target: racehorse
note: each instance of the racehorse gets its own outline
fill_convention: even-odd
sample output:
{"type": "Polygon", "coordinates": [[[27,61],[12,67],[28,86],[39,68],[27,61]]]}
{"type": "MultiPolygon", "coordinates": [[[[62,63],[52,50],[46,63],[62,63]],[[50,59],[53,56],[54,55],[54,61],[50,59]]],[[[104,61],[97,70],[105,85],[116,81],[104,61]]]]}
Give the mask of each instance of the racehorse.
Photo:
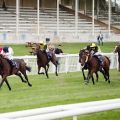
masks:
{"type": "Polygon", "coordinates": [[[48,59],[48,56],[45,50],[41,50],[40,47],[41,46],[36,46],[36,48],[34,52],[34,55],[37,55],[37,60],[38,70],[38,74],[40,74],[40,68],[43,67],[45,71],[45,73],[47,77],[48,78],[49,78],[48,74],[49,64],[50,60],[55,66],[55,73],[57,77],[58,75],[57,71],[58,63],[58,62],[54,53],[50,53],[52,54],[50,59],[48,59]]]}
{"type": "MultiPolygon", "coordinates": [[[[82,59],[83,61],[83,57],[85,53],[86,49],[81,49],[79,53],[79,63],[81,63],[82,71],[83,76],[84,80],[88,79],[86,78],[84,70],[87,70],[88,68],[87,64],[83,64],[82,59]]],[[[95,72],[96,76],[96,80],[98,83],[98,79],[99,75],[98,77],[98,72],[95,72]]]]}
{"type": "Polygon", "coordinates": [[[2,77],[2,79],[0,85],[0,89],[5,81],[5,83],[6,83],[10,91],[11,89],[11,88],[8,82],[7,77],[13,75],[14,74],[20,77],[22,81],[23,82],[27,82],[29,86],[32,86],[32,84],[30,84],[30,83],[27,76],[26,71],[26,70],[30,72],[31,70],[31,68],[27,66],[26,65],[26,64],[23,59],[14,59],[14,60],[17,64],[17,66],[19,67],[15,68],[12,66],[11,65],[7,59],[3,57],[4,56],[0,54],[0,74],[2,77]],[[25,81],[22,76],[22,74],[25,78],[25,81]]]}
{"type": "Polygon", "coordinates": [[[119,63],[118,67],[118,71],[120,71],[120,45],[119,43],[116,47],[115,45],[114,53],[118,53],[118,65],[119,63]]]}
{"type": "Polygon", "coordinates": [[[90,52],[91,51],[85,50],[82,54],[81,58],[79,58],[79,63],[80,61],[81,65],[83,65],[87,64],[88,74],[87,78],[87,82],[89,82],[89,79],[92,78],[93,85],[94,84],[95,84],[94,80],[93,73],[95,73],[98,80],[98,75],[97,72],[99,71],[103,73],[101,74],[103,74],[106,81],[108,80],[108,83],[110,83],[109,75],[110,61],[108,57],[107,56],[103,56],[103,67],[102,65],[103,69],[100,69],[100,65],[97,57],[93,56],[92,55],[90,52]]]}

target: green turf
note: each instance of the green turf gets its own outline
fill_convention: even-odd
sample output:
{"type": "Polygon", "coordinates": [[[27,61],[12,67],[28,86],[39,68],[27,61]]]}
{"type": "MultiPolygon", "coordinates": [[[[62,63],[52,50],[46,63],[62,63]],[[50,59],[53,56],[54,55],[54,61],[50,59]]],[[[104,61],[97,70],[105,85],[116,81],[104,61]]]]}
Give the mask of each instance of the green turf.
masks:
{"type": "Polygon", "coordinates": [[[6,84],[3,85],[1,90],[0,91],[0,112],[4,112],[20,110],[26,109],[37,108],[41,107],[57,105],[64,104],[76,103],[88,101],[99,100],[114,98],[119,98],[120,96],[120,92],[119,94],[120,88],[120,84],[119,75],[120,73],[115,70],[111,70],[110,74],[111,76],[111,84],[108,84],[108,83],[104,81],[103,77],[101,74],[99,82],[94,85],[90,81],[89,85],[85,85],[83,81],[83,78],[81,72],[73,73],[61,74],[60,73],[58,77],[53,74],[50,74],[50,79],[47,79],[45,75],[40,75],[42,76],[36,75],[31,75],[30,74],[29,79],[33,86],[31,88],[24,83],[22,83],[18,77],[9,77],[9,82],[12,88],[12,91],[10,92],[7,87],[6,84]]]}

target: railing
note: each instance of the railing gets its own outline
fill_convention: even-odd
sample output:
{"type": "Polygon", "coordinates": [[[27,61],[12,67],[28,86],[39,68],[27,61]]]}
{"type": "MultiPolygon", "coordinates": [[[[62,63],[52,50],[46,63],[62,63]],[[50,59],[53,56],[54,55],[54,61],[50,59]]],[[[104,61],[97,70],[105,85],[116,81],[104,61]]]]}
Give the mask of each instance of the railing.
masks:
{"type": "MultiPolygon", "coordinates": [[[[81,66],[79,62],[79,55],[77,54],[67,54],[65,55],[57,55],[57,58],[59,62],[58,71],[60,73],[75,72],[79,71],[81,70],[81,66]]],[[[14,58],[23,58],[29,67],[30,66],[32,68],[32,72],[29,74],[37,74],[37,65],[36,56],[17,56],[14,58]]],[[[116,69],[118,65],[117,54],[111,53],[103,53],[103,55],[105,55],[109,57],[111,62],[110,69],[116,69]]],[[[51,63],[50,62],[50,67],[48,72],[50,73],[54,73],[55,72],[55,68],[53,64],[51,63]]]]}
{"type": "Polygon", "coordinates": [[[0,118],[3,120],[52,120],[68,117],[73,117],[73,120],[77,120],[77,116],[80,115],[85,114],[98,112],[103,111],[111,110],[120,108],[120,99],[112,99],[110,100],[106,100],[96,101],[81,103],[75,104],[61,105],[49,107],[44,108],[40,108],[28,110],[13,112],[0,114],[0,118]]]}

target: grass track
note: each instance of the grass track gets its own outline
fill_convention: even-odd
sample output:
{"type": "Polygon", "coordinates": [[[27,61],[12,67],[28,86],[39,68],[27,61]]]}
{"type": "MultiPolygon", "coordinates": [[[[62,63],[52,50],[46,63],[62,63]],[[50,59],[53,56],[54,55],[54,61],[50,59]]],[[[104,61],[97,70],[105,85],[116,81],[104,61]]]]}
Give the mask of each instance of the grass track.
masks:
{"type": "Polygon", "coordinates": [[[90,85],[84,85],[83,78],[81,72],[73,73],[61,74],[60,73],[58,77],[53,74],[50,74],[50,79],[47,79],[45,75],[40,75],[42,76],[36,75],[31,75],[30,74],[29,79],[33,86],[31,88],[26,84],[21,82],[19,78],[14,76],[15,77],[9,77],[9,82],[12,88],[12,91],[10,92],[7,87],[6,84],[3,85],[1,90],[0,91],[0,112],[5,112],[21,110],[26,109],[37,108],[41,107],[57,105],[64,104],[76,103],[88,101],[99,100],[114,98],[119,98],[120,96],[120,84],[119,75],[120,73],[115,70],[111,70],[110,74],[111,76],[111,84],[108,84],[108,83],[104,81],[104,79],[102,75],[100,75],[100,78],[99,82],[94,85],[93,86],[91,80],[89,84],[90,85]]]}

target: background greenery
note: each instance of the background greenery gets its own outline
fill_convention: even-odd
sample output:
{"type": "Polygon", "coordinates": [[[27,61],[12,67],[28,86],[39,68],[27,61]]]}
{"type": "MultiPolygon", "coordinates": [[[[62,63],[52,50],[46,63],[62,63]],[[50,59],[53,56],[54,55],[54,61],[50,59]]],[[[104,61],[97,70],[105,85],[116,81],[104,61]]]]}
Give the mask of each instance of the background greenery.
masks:
{"type": "MultiPolygon", "coordinates": [[[[29,75],[29,80],[32,84],[34,86],[30,87],[26,84],[21,82],[19,77],[14,76],[8,77],[9,82],[12,89],[11,93],[8,89],[6,84],[3,84],[2,88],[0,90],[0,112],[8,112],[21,110],[37,108],[51,106],[64,104],[77,103],[89,101],[100,100],[116,98],[120,98],[120,73],[116,70],[110,70],[110,77],[111,83],[109,84],[105,81],[102,75],[100,74],[99,82],[98,83],[96,82],[94,86],[91,81],[88,85],[85,85],[84,82],[83,77],[81,72],[67,73],[59,73],[59,74],[58,78],[55,74],[50,74],[48,80],[45,75],[29,75]]],[[[85,115],[82,115],[78,118],[81,120],[120,120],[120,109],[109,111],[85,115]]],[[[81,48],[85,47],[88,43],[74,43],[70,44],[66,43],[62,43],[62,48],[65,53],[78,53],[81,48]]],[[[31,49],[24,46],[26,45],[9,45],[14,48],[15,55],[19,56],[20,55],[29,55],[29,50],[31,49]]],[[[105,43],[101,48],[103,52],[112,52],[114,48],[117,43],[105,43]]],[[[72,120],[72,118],[66,118],[62,120],[72,120]]]]}

